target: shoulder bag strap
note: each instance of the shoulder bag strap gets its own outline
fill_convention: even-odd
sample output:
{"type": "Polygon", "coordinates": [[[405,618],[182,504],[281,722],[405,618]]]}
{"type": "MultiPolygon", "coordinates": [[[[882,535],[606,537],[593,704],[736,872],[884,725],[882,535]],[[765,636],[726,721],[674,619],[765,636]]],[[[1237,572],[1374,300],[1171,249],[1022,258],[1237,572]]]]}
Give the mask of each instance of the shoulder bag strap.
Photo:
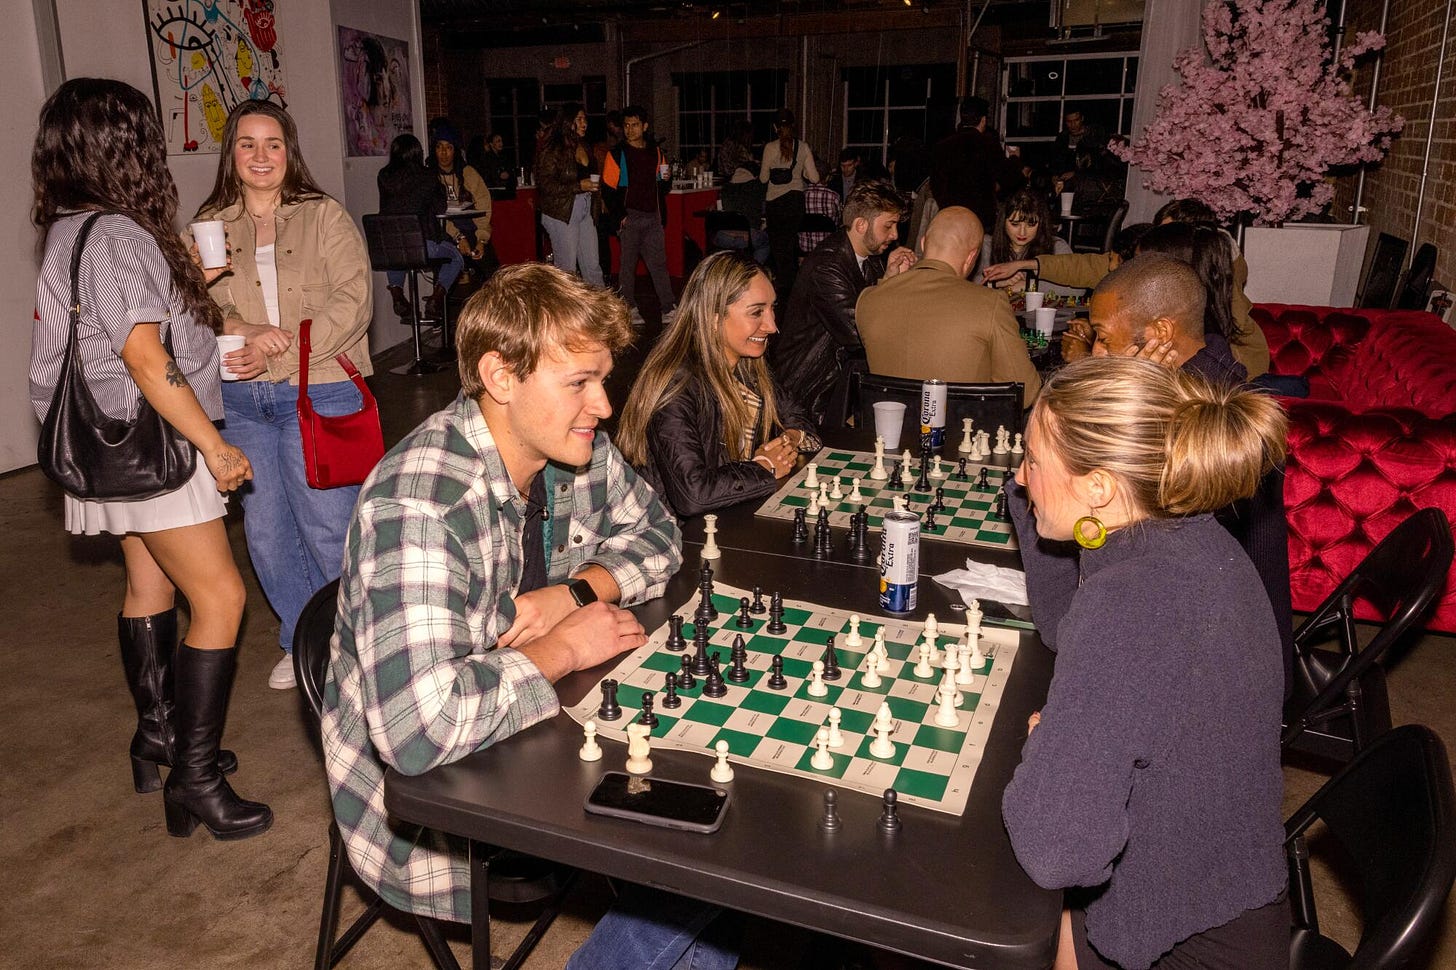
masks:
{"type": "MultiPolygon", "coordinates": [[[[300,321],[300,347],[299,398],[307,398],[308,382],[308,361],[311,349],[310,331],[311,327],[311,318],[300,321]]],[[[340,353],[334,358],[360,390],[366,404],[374,398],[362,376],[346,353],[340,353]]]]}
{"type": "Polygon", "coordinates": [[[68,355],[73,350],[77,337],[80,313],[79,274],[85,244],[95,223],[104,213],[96,212],[86,218],[77,235],[73,248],[70,270],[71,280],[70,306],[69,310],[70,332],[68,340],[68,355]]]}

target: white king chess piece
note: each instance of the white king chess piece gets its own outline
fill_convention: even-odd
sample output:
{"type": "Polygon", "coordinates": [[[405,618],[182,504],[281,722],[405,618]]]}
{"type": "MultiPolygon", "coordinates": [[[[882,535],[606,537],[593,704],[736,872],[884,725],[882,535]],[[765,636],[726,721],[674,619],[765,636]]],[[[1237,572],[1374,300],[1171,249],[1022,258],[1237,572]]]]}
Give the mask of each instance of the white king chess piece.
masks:
{"type": "Polygon", "coordinates": [[[717,515],[709,513],[704,516],[704,528],[705,540],[701,552],[702,559],[709,560],[721,558],[721,551],[716,542],[717,524],[717,515]]]}
{"type": "Polygon", "coordinates": [[[884,481],[888,479],[888,474],[884,460],[884,438],[877,435],[875,442],[875,462],[869,474],[870,479],[877,481],[884,481]]]}

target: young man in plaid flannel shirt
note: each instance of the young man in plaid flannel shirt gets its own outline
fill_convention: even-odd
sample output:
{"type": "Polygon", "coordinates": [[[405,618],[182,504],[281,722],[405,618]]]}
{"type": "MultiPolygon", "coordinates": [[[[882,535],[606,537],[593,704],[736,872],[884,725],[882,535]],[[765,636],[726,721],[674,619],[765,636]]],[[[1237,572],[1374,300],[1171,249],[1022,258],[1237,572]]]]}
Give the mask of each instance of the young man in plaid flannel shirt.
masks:
{"type": "MultiPolygon", "coordinates": [[[[385,766],[413,775],[454,761],[559,713],[553,682],[645,643],[643,628],[624,607],[659,595],[682,561],[676,521],[596,426],[612,412],[602,383],[632,334],[621,298],[546,265],[526,264],[501,270],[463,310],[456,335],[463,391],[453,404],[425,421],[385,457],[364,485],[350,530],[324,702],[323,740],[336,817],[355,871],[393,907],[438,918],[469,921],[470,899],[465,843],[446,834],[388,820],[383,798],[385,766]]],[[[737,955],[695,939],[718,911],[696,902],[644,890],[625,895],[572,960],[571,967],[667,967],[696,958],[695,966],[732,968],[737,955]]]]}

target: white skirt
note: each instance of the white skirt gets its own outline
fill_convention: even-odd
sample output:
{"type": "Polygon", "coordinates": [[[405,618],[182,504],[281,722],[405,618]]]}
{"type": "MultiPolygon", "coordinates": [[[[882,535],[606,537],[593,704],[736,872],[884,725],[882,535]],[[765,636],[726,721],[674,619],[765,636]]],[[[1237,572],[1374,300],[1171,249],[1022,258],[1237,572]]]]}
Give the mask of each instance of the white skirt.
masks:
{"type": "Polygon", "coordinates": [[[194,474],[185,485],[171,492],[148,499],[103,501],[78,499],[68,494],[64,497],[65,527],[73,535],[148,533],[199,524],[224,516],[226,512],[226,497],[217,490],[215,480],[199,454],[194,474]]]}

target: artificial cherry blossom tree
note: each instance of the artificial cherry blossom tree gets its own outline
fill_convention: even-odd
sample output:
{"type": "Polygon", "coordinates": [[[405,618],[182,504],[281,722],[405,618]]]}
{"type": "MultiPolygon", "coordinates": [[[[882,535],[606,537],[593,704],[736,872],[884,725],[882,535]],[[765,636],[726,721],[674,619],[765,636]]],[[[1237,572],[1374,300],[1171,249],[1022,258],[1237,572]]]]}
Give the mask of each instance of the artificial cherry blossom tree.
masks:
{"type": "Polygon", "coordinates": [[[1383,157],[1404,121],[1384,106],[1371,113],[1351,92],[1347,77],[1356,58],[1384,46],[1384,37],[1376,32],[1362,32],[1335,58],[1329,44],[1323,0],[1209,0],[1202,15],[1203,46],[1186,49],[1173,61],[1182,83],[1161,89],[1157,117],[1132,144],[1112,150],[1148,175],[1143,187],[1180,197],[1199,197],[1224,220],[1251,216],[1256,225],[1276,224],[1323,210],[1335,190],[1327,178],[1330,168],[1374,162],[1383,157]]]}

